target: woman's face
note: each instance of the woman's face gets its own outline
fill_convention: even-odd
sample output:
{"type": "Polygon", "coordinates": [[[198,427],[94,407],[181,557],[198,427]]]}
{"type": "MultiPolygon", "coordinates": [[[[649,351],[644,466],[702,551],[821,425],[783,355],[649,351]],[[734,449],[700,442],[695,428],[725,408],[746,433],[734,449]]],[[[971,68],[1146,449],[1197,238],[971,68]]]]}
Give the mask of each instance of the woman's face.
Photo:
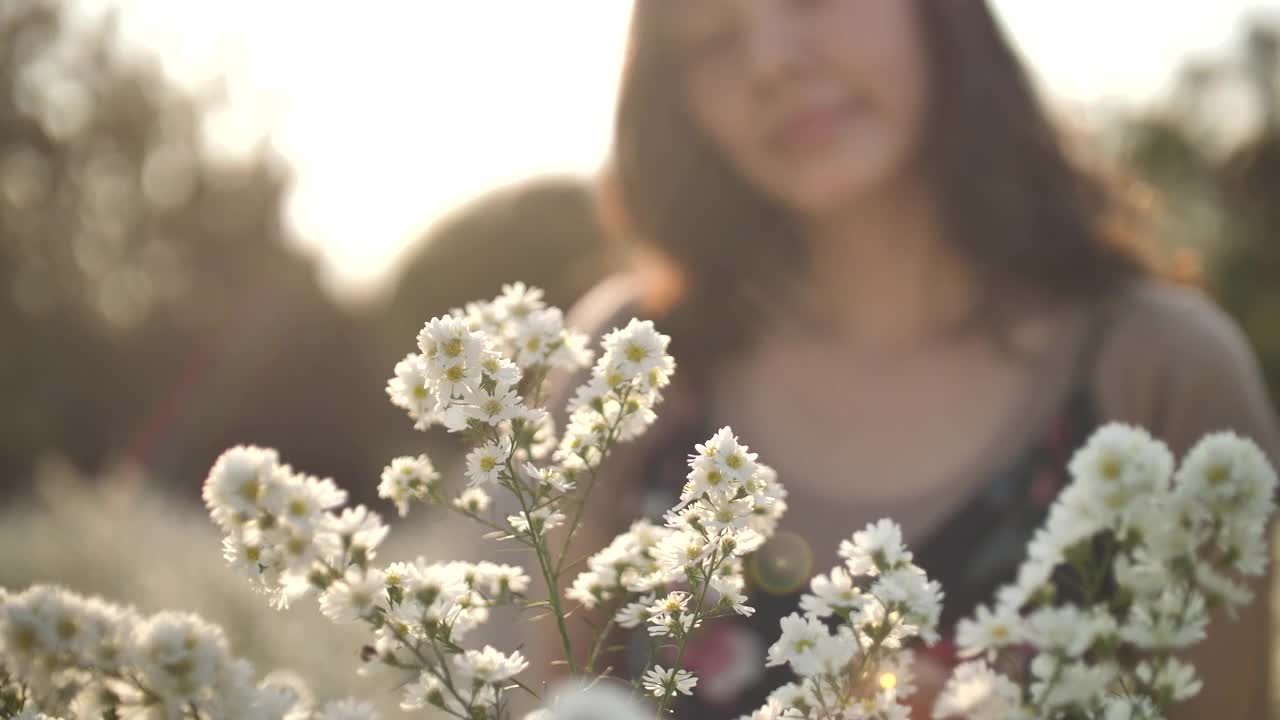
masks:
{"type": "Polygon", "coordinates": [[[923,43],[913,3],[897,0],[700,0],[674,3],[670,14],[672,39],[683,74],[684,89],[692,117],[748,182],[800,216],[818,218],[875,193],[910,175],[926,106],[926,74],[923,43]]]}

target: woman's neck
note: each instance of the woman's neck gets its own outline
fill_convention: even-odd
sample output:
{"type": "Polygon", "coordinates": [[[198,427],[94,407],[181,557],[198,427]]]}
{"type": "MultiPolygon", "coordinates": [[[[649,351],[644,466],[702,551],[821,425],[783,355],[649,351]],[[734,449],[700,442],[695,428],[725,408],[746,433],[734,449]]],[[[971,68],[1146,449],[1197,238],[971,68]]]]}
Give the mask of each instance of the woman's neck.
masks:
{"type": "Polygon", "coordinates": [[[946,241],[933,197],[920,183],[913,183],[870,201],[809,221],[804,228],[812,262],[806,294],[824,327],[837,335],[842,345],[871,354],[893,354],[929,343],[969,318],[976,293],[975,280],[965,259],[946,241]]]}

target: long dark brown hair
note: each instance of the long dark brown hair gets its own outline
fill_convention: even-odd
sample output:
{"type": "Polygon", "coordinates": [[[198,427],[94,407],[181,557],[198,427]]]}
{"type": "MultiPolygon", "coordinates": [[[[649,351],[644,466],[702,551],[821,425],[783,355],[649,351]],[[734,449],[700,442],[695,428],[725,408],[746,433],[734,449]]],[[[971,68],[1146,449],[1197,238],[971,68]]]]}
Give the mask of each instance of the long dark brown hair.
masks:
{"type": "MultiPolygon", "coordinates": [[[[915,0],[915,11],[924,31],[930,98],[920,155],[925,177],[936,197],[946,235],[979,276],[981,318],[998,327],[1027,297],[1070,302],[1095,298],[1144,273],[1128,210],[1113,182],[1074,163],[985,0],[915,0]]],[[[750,339],[767,306],[805,275],[808,260],[787,213],[745,183],[693,123],[686,108],[677,62],[660,15],[671,0],[636,0],[616,119],[613,182],[630,230],[661,251],[680,271],[684,287],[663,322],[686,369],[697,371],[750,339]]]]}

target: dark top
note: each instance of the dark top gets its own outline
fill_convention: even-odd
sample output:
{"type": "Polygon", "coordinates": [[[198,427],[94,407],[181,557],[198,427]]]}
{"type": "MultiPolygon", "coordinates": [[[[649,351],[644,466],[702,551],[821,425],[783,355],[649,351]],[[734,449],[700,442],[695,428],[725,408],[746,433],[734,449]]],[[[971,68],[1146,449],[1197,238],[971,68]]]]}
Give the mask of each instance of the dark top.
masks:
{"type": "MultiPolygon", "coordinates": [[[[1094,320],[1077,359],[1073,383],[1060,410],[1012,465],[982,486],[922,544],[911,547],[916,563],[941,584],[945,595],[939,631],[942,638],[934,647],[918,649],[945,666],[955,665],[953,630],[958,619],[970,615],[978,604],[993,602],[996,589],[1014,580],[1034,531],[1044,523],[1049,507],[1066,482],[1069,457],[1096,428],[1098,418],[1089,381],[1103,334],[1101,320],[1094,320]]],[[[760,707],[774,689],[797,678],[785,667],[764,668],[766,649],[780,636],[779,619],[799,610],[799,596],[808,591],[808,577],[788,577],[787,566],[809,567],[807,562],[787,562],[797,554],[811,552],[797,535],[781,531],[746,562],[747,595],[756,612],[750,617],[726,617],[708,622],[690,642],[682,664],[699,677],[693,697],[681,697],[675,706],[678,716],[703,719],[736,718],[760,707]]],[[[686,473],[682,460],[693,446],[717,430],[695,414],[667,436],[641,464],[642,509],[661,524],[661,511],[676,504],[686,473]]],[[[643,626],[631,635],[622,665],[633,676],[643,672],[649,649],[643,626]]],[[[668,667],[675,658],[659,654],[655,661],[668,667]]]]}

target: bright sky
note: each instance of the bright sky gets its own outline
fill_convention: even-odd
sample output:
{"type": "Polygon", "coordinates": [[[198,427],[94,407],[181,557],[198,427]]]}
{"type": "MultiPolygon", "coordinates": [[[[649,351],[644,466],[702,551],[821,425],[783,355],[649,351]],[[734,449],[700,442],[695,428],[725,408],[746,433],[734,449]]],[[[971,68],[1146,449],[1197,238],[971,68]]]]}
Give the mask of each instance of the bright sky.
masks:
{"type": "MultiPolygon", "coordinates": [[[[494,184],[544,172],[590,173],[604,158],[630,0],[367,0],[358,4],[318,0],[76,0],[85,7],[122,4],[127,38],[158,50],[171,77],[192,86],[223,72],[235,100],[230,111],[210,119],[210,129],[223,151],[235,154],[267,134],[298,170],[287,217],[300,244],[323,257],[327,283],[345,295],[358,296],[376,285],[433,218],[494,184]]],[[[1054,3],[1037,0],[994,0],[1009,29],[1052,95],[1069,102],[1146,103],[1157,97],[1182,58],[1222,49],[1235,39],[1243,16],[1262,10],[1280,11],[1280,0],[1076,0],[1054,3]]]]}

